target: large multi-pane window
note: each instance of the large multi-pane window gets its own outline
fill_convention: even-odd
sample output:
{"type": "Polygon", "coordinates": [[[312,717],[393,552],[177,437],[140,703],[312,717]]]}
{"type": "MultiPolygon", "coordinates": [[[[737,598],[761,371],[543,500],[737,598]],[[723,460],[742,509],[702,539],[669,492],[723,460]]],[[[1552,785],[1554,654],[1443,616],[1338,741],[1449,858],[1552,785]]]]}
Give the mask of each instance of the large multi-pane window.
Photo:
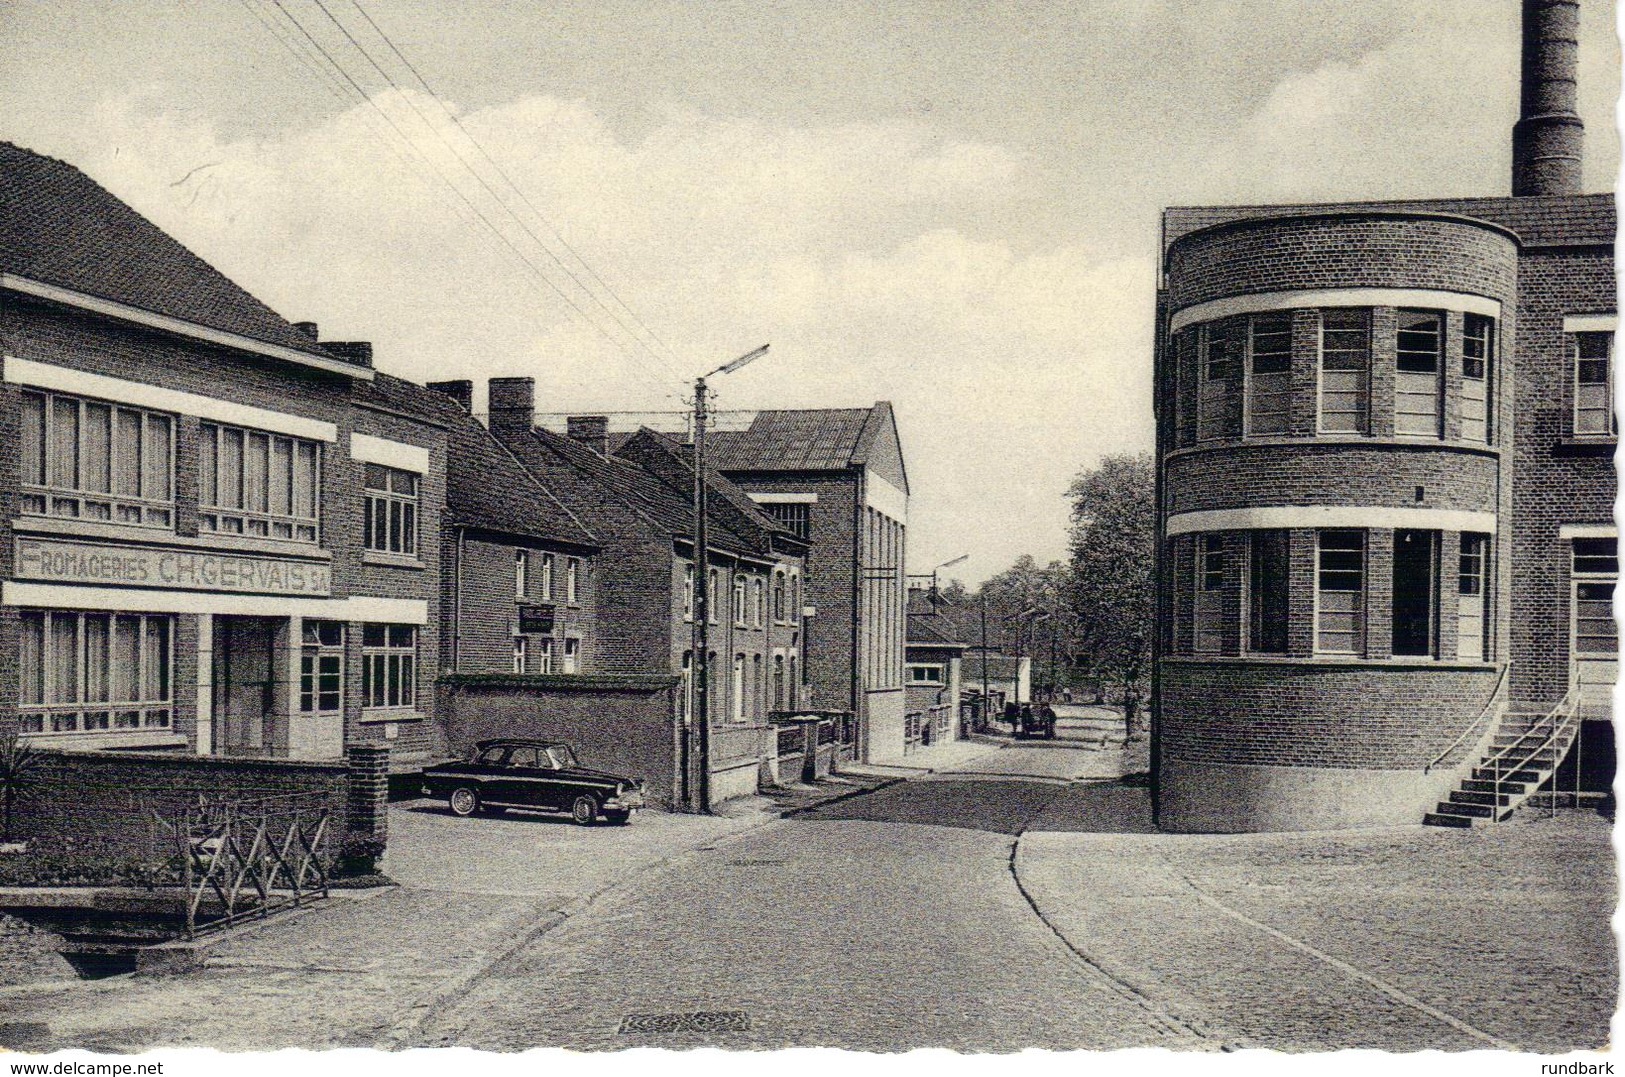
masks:
{"type": "Polygon", "coordinates": [[[1611,435],[1614,431],[1611,357],[1614,334],[1608,332],[1582,332],[1574,334],[1575,379],[1574,400],[1574,433],[1583,436],[1611,435]]]}
{"type": "Polygon", "coordinates": [[[345,628],[341,621],[303,620],[300,662],[300,712],[306,714],[328,714],[341,712],[343,705],[343,665],[345,628]]]}
{"type": "Polygon", "coordinates": [[[1226,562],[1224,536],[1216,534],[1200,535],[1197,545],[1196,586],[1194,601],[1194,650],[1198,653],[1219,653],[1223,642],[1223,592],[1226,562]]]}
{"type": "Polygon", "coordinates": [[[416,704],[416,674],[417,630],[414,626],[393,624],[366,624],[363,629],[363,707],[379,709],[411,709],[416,704]]]}
{"type": "Polygon", "coordinates": [[[418,553],[419,477],[416,473],[375,464],[366,464],[365,476],[364,548],[386,553],[414,556],[418,553]]]}
{"type": "Polygon", "coordinates": [[[1287,649],[1288,596],[1289,576],[1288,533],[1283,530],[1256,530],[1249,533],[1248,564],[1248,650],[1255,653],[1285,653],[1287,649]]]}
{"type": "Polygon", "coordinates": [[[1432,530],[1400,529],[1395,531],[1392,582],[1391,654],[1398,656],[1430,656],[1436,654],[1437,638],[1436,604],[1440,533],[1432,530]]]}
{"type": "Polygon", "coordinates": [[[1252,316],[1248,321],[1247,433],[1251,435],[1285,434],[1289,428],[1291,392],[1291,312],[1276,312],[1252,316]]]}
{"type": "Polygon", "coordinates": [[[1369,433],[1370,343],[1370,310],[1365,308],[1329,308],[1321,311],[1319,411],[1319,430],[1324,433],[1369,433]]]}
{"type": "Polygon", "coordinates": [[[1464,316],[1462,384],[1460,396],[1461,436],[1464,440],[1486,443],[1493,441],[1493,393],[1495,358],[1495,321],[1487,316],[1469,313],[1464,316]]]}
{"type": "Polygon", "coordinates": [[[785,503],[766,503],[759,506],[794,535],[804,540],[810,538],[810,515],[811,505],[804,502],[787,502],[785,503]]]}
{"type": "Polygon", "coordinates": [[[205,422],[201,427],[199,465],[200,489],[199,527],[204,531],[310,542],[317,542],[320,451],[317,442],[205,422]]]}
{"type": "Polygon", "coordinates": [[[1203,326],[1200,347],[1197,404],[1197,440],[1202,441],[1234,437],[1237,433],[1230,412],[1230,387],[1235,378],[1241,331],[1245,332],[1245,323],[1228,319],[1203,326]]]}
{"type": "Polygon", "coordinates": [[[1487,656],[1487,597],[1488,593],[1490,536],[1482,533],[1463,532],[1460,537],[1458,580],[1458,635],[1457,658],[1481,660],[1487,656]]]}
{"type": "Polygon", "coordinates": [[[1573,539],[1571,574],[1573,593],[1573,611],[1571,657],[1571,675],[1581,694],[1580,703],[1584,713],[1600,717],[1611,714],[1612,687],[1618,676],[1618,627],[1613,617],[1612,606],[1618,575],[1617,537],[1573,539]]]}
{"type": "Polygon", "coordinates": [[[20,615],[18,667],[20,675],[19,722],[23,733],[51,734],[169,728],[172,720],[173,622],[169,615],[23,610],[20,615]]]}
{"type": "Polygon", "coordinates": [[[1440,379],[1444,342],[1444,321],[1442,313],[1437,311],[1400,309],[1397,313],[1398,328],[1397,339],[1395,396],[1395,433],[1401,435],[1438,437],[1440,413],[1440,379]]]}
{"type": "Polygon", "coordinates": [[[1364,649],[1365,532],[1358,530],[1324,530],[1318,533],[1317,564],[1316,652],[1328,654],[1360,654],[1364,649]]]}
{"type": "Polygon", "coordinates": [[[173,526],[173,457],[174,419],[168,415],[51,393],[24,391],[21,395],[19,452],[22,488],[18,504],[21,512],[156,527],[173,526]]]}

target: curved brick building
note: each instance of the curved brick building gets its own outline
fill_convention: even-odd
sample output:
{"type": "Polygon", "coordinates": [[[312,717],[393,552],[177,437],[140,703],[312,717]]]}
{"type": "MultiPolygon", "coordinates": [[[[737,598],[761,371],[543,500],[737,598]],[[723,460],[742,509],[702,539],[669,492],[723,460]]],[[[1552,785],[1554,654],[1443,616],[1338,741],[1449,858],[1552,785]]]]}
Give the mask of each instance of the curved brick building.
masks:
{"type": "MultiPolygon", "coordinates": [[[[1159,823],[1171,830],[1262,830],[1421,822],[1474,762],[1503,699],[1511,713],[1545,714],[1577,684],[1593,721],[1584,738],[1593,761],[1613,762],[1607,696],[1617,668],[1617,636],[1608,610],[1617,569],[1613,471],[1614,208],[1610,197],[1577,195],[1578,122],[1551,93],[1539,61],[1572,65],[1573,49],[1526,38],[1526,79],[1541,81],[1519,129],[1519,197],[1395,203],[1171,209],[1166,214],[1157,357],[1161,611],[1154,736],[1159,823]],[[1559,132],[1560,161],[1530,131],[1559,132]]],[[[1531,3],[1525,33],[1572,34],[1573,3],[1531,3]]]]}

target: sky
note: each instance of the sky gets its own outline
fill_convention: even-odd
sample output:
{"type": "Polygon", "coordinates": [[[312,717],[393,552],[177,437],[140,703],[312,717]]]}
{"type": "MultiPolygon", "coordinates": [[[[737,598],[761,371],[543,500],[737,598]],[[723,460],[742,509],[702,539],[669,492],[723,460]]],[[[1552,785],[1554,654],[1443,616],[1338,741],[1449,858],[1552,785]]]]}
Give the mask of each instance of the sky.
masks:
{"type": "MultiPolygon", "coordinates": [[[[974,584],[1027,552],[1042,562],[1066,556],[1067,484],[1104,455],[1152,448],[1151,354],[1159,211],[1166,205],[1506,194],[1517,100],[1518,6],[1508,0],[1236,0],[1049,0],[1041,3],[595,0],[541,4],[402,0],[0,0],[8,61],[0,67],[0,137],[75,164],[290,320],[319,322],[324,339],[373,341],[377,367],[416,380],[532,375],[543,412],[677,411],[693,378],[767,341],[769,356],[712,382],[719,409],[895,405],[912,489],[908,562],[913,573],[969,553],[949,574],[974,584]],[[307,31],[346,71],[325,76],[307,31]]],[[[1613,3],[1584,0],[1579,103],[1587,134],[1586,190],[1612,191],[1620,151],[1613,118],[1620,72],[1613,3]]]]}

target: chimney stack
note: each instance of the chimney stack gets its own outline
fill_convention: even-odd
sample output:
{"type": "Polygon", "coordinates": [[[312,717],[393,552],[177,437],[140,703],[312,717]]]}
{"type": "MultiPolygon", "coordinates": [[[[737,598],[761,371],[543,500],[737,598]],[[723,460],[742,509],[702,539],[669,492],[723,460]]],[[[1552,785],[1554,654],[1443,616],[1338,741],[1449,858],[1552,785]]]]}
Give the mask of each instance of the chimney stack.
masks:
{"type": "Polygon", "coordinates": [[[359,366],[371,368],[373,364],[373,345],[369,342],[359,341],[349,342],[322,342],[322,348],[336,357],[359,366]]]}
{"type": "Polygon", "coordinates": [[[608,417],[604,415],[588,415],[586,416],[568,416],[567,421],[567,433],[570,438],[601,456],[608,456],[608,417]]]}
{"type": "Polygon", "coordinates": [[[432,391],[440,393],[450,398],[465,412],[472,412],[473,392],[473,383],[469,380],[450,380],[444,381],[427,383],[425,387],[432,391]]]}
{"type": "Polygon", "coordinates": [[[311,321],[301,321],[293,323],[293,327],[313,342],[317,341],[319,336],[318,323],[311,321]]]}
{"type": "Polygon", "coordinates": [[[529,433],[534,427],[534,379],[527,377],[500,377],[488,379],[488,398],[489,428],[495,434],[501,435],[529,433]]]}
{"type": "Polygon", "coordinates": [[[1579,0],[1522,0],[1522,72],[1520,118],[1514,128],[1512,192],[1514,196],[1579,194],[1581,190],[1583,127],[1576,110],[1579,0]]]}

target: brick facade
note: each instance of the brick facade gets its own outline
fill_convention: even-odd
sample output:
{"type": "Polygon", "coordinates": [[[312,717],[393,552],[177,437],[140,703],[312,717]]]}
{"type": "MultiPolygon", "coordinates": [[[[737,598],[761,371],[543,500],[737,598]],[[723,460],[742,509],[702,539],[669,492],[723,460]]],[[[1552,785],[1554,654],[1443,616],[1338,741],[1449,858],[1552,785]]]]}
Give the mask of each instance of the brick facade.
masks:
{"type": "Polygon", "coordinates": [[[1154,730],[1161,826],[1182,830],[1352,825],[1375,817],[1356,795],[1412,797],[1417,821],[1436,791],[1423,774],[1438,752],[1474,730],[1505,668],[1515,704],[1539,709],[1556,703],[1571,681],[1569,546],[1558,534],[1562,525],[1608,526],[1615,492],[1611,444],[1573,438],[1572,339],[1562,328],[1565,316],[1613,313],[1612,214],[1601,197],[1169,211],[1156,371],[1164,628],[1160,635],[1154,730]],[[1322,320],[1337,306],[1367,311],[1363,428],[1357,433],[1320,433],[1322,320]],[[1245,415],[1255,389],[1247,320],[1275,310],[1288,316],[1284,422],[1259,435],[1245,415]],[[1403,309],[1441,311],[1432,435],[1400,430],[1395,415],[1419,405],[1396,344],[1403,309]],[[1468,319],[1493,312],[1498,342],[1487,395],[1490,437],[1469,437],[1465,340],[1468,319]],[[1465,532],[1492,535],[1485,589],[1486,646],[1469,658],[1457,583],[1465,532]],[[1357,532],[1362,545],[1353,620],[1320,610],[1342,602],[1346,577],[1320,577],[1319,538],[1328,528],[1357,532]],[[1254,586],[1285,588],[1282,648],[1259,643],[1254,586]],[[1279,532],[1285,549],[1284,579],[1273,585],[1249,565],[1258,528],[1279,532]],[[1434,543],[1425,628],[1414,613],[1417,541],[1434,543]],[[1243,333],[1217,366],[1216,336],[1220,318],[1243,333]],[[1201,415],[1200,392],[1217,377],[1225,396],[1201,415]],[[1356,626],[1356,654],[1329,654],[1351,622],[1356,626]],[[1428,653],[1394,655],[1397,644],[1415,647],[1420,632],[1428,653]],[[1206,626],[1207,653],[1196,653],[1199,621],[1206,626]]]}

